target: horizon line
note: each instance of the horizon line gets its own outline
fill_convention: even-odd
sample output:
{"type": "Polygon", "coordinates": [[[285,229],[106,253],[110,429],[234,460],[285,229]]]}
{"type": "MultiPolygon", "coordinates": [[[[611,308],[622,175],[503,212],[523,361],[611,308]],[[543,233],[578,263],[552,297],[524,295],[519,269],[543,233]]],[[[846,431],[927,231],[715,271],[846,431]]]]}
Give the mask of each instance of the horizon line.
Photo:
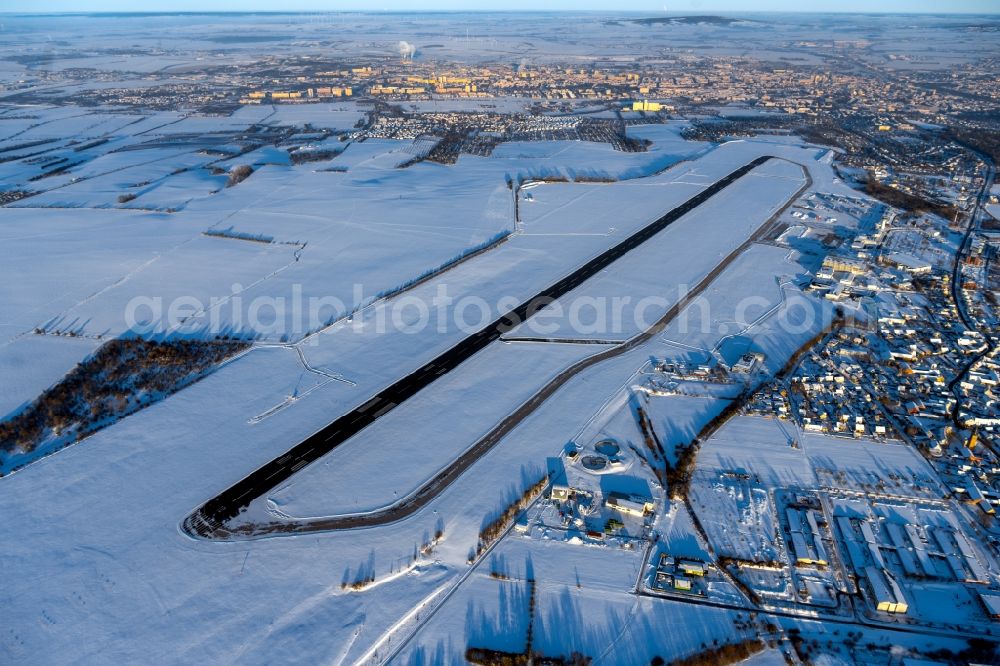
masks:
{"type": "Polygon", "coordinates": [[[934,11],[870,11],[791,9],[787,10],[728,10],[707,8],[695,12],[603,9],[461,9],[404,9],[382,10],[366,8],[344,8],[335,10],[317,9],[255,9],[147,10],[143,11],[111,10],[0,10],[0,15],[41,16],[102,15],[134,16],[165,15],[261,14],[344,14],[349,13],[372,14],[465,14],[488,13],[523,14],[637,14],[663,16],[692,17],[720,14],[741,15],[762,15],[766,14],[781,15],[820,15],[827,14],[869,16],[1000,16],[1000,7],[993,11],[972,10],[934,11]]]}

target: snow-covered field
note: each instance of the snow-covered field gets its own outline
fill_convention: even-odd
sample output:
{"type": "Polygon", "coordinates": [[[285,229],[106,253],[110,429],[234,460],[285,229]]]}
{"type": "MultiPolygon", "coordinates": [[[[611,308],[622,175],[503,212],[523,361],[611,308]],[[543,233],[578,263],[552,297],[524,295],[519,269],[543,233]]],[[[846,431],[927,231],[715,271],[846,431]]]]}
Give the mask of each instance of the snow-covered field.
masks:
{"type": "MultiPolygon", "coordinates": [[[[253,123],[349,130],[361,115],[355,105],[243,109],[229,118],[152,114],[142,118],[40,108],[46,122],[0,119],[0,146],[44,138],[105,137],[121,148],[155,137],[156,145],[93,157],[72,177],[56,175],[30,183],[45,192],[0,209],[0,412],[11,412],[39,394],[106,338],[128,331],[127,311],[135,298],[196,301],[177,328],[187,334],[228,327],[258,335],[254,350],[176,395],[0,480],[0,511],[3,516],[0,652],[5,661],[166,662],[351,662],[389,655],[408,636],[401,663],[460,663],[467,645],[512,649],[524,638],[525,583],[489,577],[495,564],[513,578],[537,580],[535,646],[551,656],[581,650],[601,663],[630,664],[686,655],[715,640],[737,640],[751,633],[745,613],[631,595],[644,558],[642,552],[507,537],[465,578],[480,530],[573,441],[587,445],[602,434],[639,441],[623,397],[652,358],[680,358],[712,351],[733,333],[748,337],[773,372],[814,329],[788,334],[779,324],[804,269],[787,250],[755,244],[704,292],[712,311],[708,331],[668,328],[648,343],[579,373],[434,500],[408,518],[384,527],[233,542],[195,541],[178,525],[193,508],[464,337],[453,317],[420,329],[419,304],[433,304],[443,287],[455,300],[475,296],[486,302],[490,321],[503,297],[525,299],[756,156],[785,157],[758,170],[578,291],[580,295],[680,296],[676,285],[695,283],[803,186],[802,166],[818,190],[838,191],[826,153],[785,140],[740,141],[717,147],[681,142],[675,126],[636,127],[633,134],[654,141],[648,153],[617,153],[604,144],[505,144],[491,158],[462,156],[452,167],[425,162],[400,170],[415,149],[410,141],[352,142],[333,160],[292,166],[264,149],[222,162],[257,164],[255,173],[233,188],[202,167],[220,158],[199,152],[198,142],[211,133],[237,132],[253,123]],[[579,175],[612,174],[622,182],[547,184],[522,189],[518,223],[508,183],[555,171],[579,175]],[[376,299],[505,232],[512,236],[393,298],[376,299]],[[331,299],[315,322],[275,303],[296,297],[331,299]],[[271,324],[249,321],[247,306],[271,298],[271,324]],[[760,301],[749,320],[733,331],[741,298],[760,301]],[[119,206],[117,195],[134,190],[137,198],[119,206]],[[375,582],[359,591],[349,585],[371,576],[375,582]],[[325,325],[362,304],[352,319],[325,325]],[[421,552],[439,530],[443,541],[421,552]]],[[[569,364],[604,346],[499,342],[267,496],[272,509],[304,518],[368,510],[394,502],[424,482],[569,364]]],[[[649,408],[657,426],[678,442],[689,437],[724,404],[721,395],[656,397],[649,408]]],[[[810,439],[793,455],[763,434],[761,446],[774,448],[773,475],[817,483],[814,464],[841,451],[810,439]]],[[[858,475],[874,463],[919,472],[919,462],[882,445],[852,443],[858,475]]],[[[722,461],[711,443],[702,452],[709,467],[755,451],[735,444],[722,461]]],[[[691,527],[676,513],[669,538],[691,546],[691,527]]],[[[150,314],[151,329],[167,330],[170,323],[150,314]]],[[[73,147],[59,144],[56,156],[69,156],[73,147]]]]}
{"type": "Polygon", "coordinates": [[[752,471],[766,488],[839,488],[845,490],[862,490],[864,486],[874,486],[879,479],[888,484],[886,493],[926,496],[924,492],[915,491],[914,487],[922,485],[940,491],[936,476],[930,466],[913,448],[898,442],[881,442],[811,433],[798,433],[793,425],[773,418],[741,417],[731,421],[703,446],[699,454],[699,469],[709,475],[717,471],[752,471]]]}
{"type": "Polygon", "coordinates": [[[641,564],[641,553],[596,547],[581,552],[582,547],[559,541],[539,541],[513,536],[499,546],[419,634],[417,644],[402,653],[400,663],[462,663],[465,645],[517,652],[524,650],[525,632],[523,610],[527,604],[526,576],[537,580],[534,637],[534,648],[547,656],[569,655],[574,650],[593,657],[596,663],[647,664],[657,655],[697,653],[703,643],[734,641],[749,636],[733,625],[748,618],[746,613],[680,604],[671,604],[630,594],[641,564]],[[502,581],[488,576],[494,570],[511,577],[511,581],[502,581]],[[670,635],[669,650],[664,650],[666,636],[670,635]]]}
{"type": "Polygon", "coordinates": [[[4,346],[4,352],[0,358],[3,364],[0,371],[3,380],[0,384],[0,415],[5,416],[14,412],[32,397],[37,395],[61,378],[74,367],[79,360],[92,352],[99,345],[96,341],[84,338],[64,338],[34,335],[21,337],[4,346]]]}
{"type": "MultiPolygon", "coordinates": [[[[449,374],[324,458],[322,464],[309,467],[285,486],[275,489],[269,498],[283,514],[298,518],[365,512],[383,507],[407,496],[449,463],[568,365],[599,350],[585,345],[559,345],[502,344],[489,347],[468,362],[458,371],[449,374]],[[378,484],[371,484],[371,469],[381,470],[378,484]]],[[[533,462],[526,461],[526,476],[539,476],[545,469],[540,458],[533,462]]],[[[558,450],[558,442],[552,442],[542,449],[558,450]]]]}
{"type": "MultiPolygon", "coordinates": [[[[559,301],[562,316],[546,316],[544,323],[530,320],[507,337],[542,336],[553,339],[586,338],[621,340],[631,337],[659,318],[708,274],[711,269],[745,241],[791,198],[806,182],[798,165],[782,161],[772,161],[758,168],[632,252],[625,261],[618,262],[559,301]],[[737,207],[740,215],[728,214],[737,207]],[[613,305],[617,297],[621,306],[613,305]]],[[[603,202],[608,193],[596,188],[584,196],[577,196],[558,208],[559,219],[583,218],[603,202]]],[[[528,220],[525,224],[525,233],[555,233],[550,226],[528,220]]],[[[637,186],[652,187],[651,180],[636,181],[637,186]]],[[[636,201],[649,201],[650,197],[637,194],[636,201]]],[[[551,190],[551,186],[543,189],[540,198],[551,190]]],[[[567,190],[575,190],[575,185],[566,185],[567,190]]]]}

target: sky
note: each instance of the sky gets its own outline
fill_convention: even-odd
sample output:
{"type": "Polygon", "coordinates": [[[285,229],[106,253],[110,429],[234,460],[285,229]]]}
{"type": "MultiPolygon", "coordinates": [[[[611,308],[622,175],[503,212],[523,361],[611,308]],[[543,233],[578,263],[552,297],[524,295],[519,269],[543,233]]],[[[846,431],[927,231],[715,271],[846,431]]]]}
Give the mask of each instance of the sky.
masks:
{"type": "Polygon", "coordinates": [[[335,11],[340,10],[395,11],[444,10],[591,10],[660,12],[664,10],[682,13],[776,11],[833,11],[837,12],[978,13],[1000,14],[1000,0],[808,0],[807,4],[800,0],[509,0],[316,0],[148,0],[138,3],[133,0],[1,0],[0,11],[17,12],[186,11],[335,11]]]}

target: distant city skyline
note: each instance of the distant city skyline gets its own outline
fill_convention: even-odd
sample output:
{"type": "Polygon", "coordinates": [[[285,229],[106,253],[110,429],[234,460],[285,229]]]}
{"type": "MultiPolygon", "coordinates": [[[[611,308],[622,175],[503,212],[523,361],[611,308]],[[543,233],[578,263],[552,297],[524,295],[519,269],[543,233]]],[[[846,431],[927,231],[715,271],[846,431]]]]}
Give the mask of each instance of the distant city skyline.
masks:
{"type": "Polygon", "coordinates": [[[605,0],[508,0],[504,2],[472,3],[465,0],[425,0],[421,2],[408,2],[404,0],[384,0],[368,3],[353,1],[333,3],[322,0],[291,0],[281,3],[270,0],[151,0],[138,7],[130,0],[50,0],[46,1],[12,0],[3,8],[4,12],[88,12],[253,11],[441,11],[524,10],[551,11],[567,10],[667,12],[674,13],[737,12],[884,13],[937,13],[1000,14],[1000,4],[993,0],[956,0],[946,3],[934,0],[884,0],[873,2],[862,0],[819,0],[809,3],[808,9],[803,9],[803,3],[792,0],[756,0],[752,2],[689,0],[674,2],[631,0],[612,3],[605,0]]]}

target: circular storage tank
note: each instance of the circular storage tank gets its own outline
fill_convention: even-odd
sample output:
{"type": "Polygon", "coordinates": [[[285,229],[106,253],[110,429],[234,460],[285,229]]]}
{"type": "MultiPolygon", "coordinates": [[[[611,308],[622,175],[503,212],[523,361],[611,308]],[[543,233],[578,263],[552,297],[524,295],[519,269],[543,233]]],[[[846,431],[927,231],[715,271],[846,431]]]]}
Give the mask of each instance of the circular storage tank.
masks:
{"type": "Polygon", "coordinates": [[[613,457],[620,453],[620,447],[614,440],[608,439],[600,442],[595,445],[595,450],[600,454],[607,457],[613,457]]]}

